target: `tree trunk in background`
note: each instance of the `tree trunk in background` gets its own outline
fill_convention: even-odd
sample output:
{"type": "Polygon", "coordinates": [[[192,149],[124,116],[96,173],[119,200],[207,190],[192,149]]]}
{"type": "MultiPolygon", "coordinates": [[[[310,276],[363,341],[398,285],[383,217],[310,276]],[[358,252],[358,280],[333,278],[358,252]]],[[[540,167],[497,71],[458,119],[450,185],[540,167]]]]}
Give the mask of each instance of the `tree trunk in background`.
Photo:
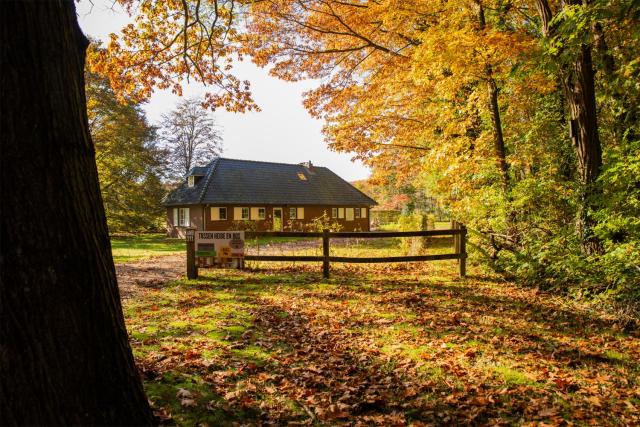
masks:
{"type": "Polygon", "coordinates": [[[598,238],[593,233],[594,221],[588,211],[598,208],[597,200],[602,192],[597,183],[602,167],[602,150],[598,132],[595,92],[594,73],[591,55],[591,47],[583,45],[581,51],[572,68],[563,79],[564,87],[571,117],[571,135],[578,161],[578,170],[582,184],[581,201],[577,226],[581,237],[583,247],[585,254],[593,254],[601,252],[602,248],[598,238]]]}
{"type": "Polygon", "coordinates": [[[152,418],[127,338],[99,187],[93,147],[88,130],[83,72],[86,41],[78,26],[73,0],[49,0],[45,1],[2,2],[2,35],[1,193],[0,320],[0,415],[3,424],[52,425],[149,425],[152,418]]]}
{"type": "MultiPolygon", "coordinates": [[[[508,165],[506,161],[506,152],[499,108],[498,95],[499,91],[493,73],[492,66],[486,65],[485,74],[484,78],[487,84],[489,108],[492,124],[492,130],[494,142],[494,153],[496,157],[497,166],[500,173],[505,193],[508,198],[509,188],[509,184],[508,165]]],[[[476,5],[478,8],[478,27],[480,31],[484,31],[486,27],[486,20],[484,12],[484,8],[481,0],[476,0],[476,5]]]]}
{"type": "MultiPolygon", "coordinates": [[[[594,75],[591,50],[591,46],[583,45],[574,61],[563,68],[562,76],[563,89],[570,114],[570,132],[578,162],[578,171],[582,187],[581,202],[578,216],[577,227],[582,241],[583,249],[586,254],[592,254],[602,252],[601,244],[593,232],[594,220],[589,216],[589,211],[597,208],[597,200],[602,192],[596,183],[602,168],[602,150],[598,131],[594,75]]],[[[553,15],[547,0],[536,0],[536,4],[542,24],[542,32],[545,37],[552,36],[553,30],[550,26],[553,15]]],[[[575,5],[583,5],[583,0],[569,0],[566,4],[575,5]]]]}
{"type": "Polygon", "coordinates": [[[509,184],[508,165],[506,161],[506,152],[501,122],[498,100],[498,89],[495,80],[491,76],[491,72],[489,69],[488,74],[487,87],[488,91],[489,105],[491,116],[494,141],[494,150],[497,161],[497,165],[501,175],[505,192],[509,192],[509,184]]]}

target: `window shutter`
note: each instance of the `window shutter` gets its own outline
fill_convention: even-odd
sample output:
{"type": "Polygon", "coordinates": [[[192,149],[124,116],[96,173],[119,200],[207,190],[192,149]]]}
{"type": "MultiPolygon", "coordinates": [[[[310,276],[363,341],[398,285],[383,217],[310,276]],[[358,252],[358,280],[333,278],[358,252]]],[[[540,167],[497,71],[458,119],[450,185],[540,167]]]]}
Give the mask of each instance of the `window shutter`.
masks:
{"type": "Polygon", "coordinates": [[[188,227],[189,225],[190,227],[190,217],[189,208],[185,208],[184,211],[185,218],[184,219],[184,225],[188,227]]]}
{"type": "Polygon", "coordinates": [[[178,208],[173,208],[173,224],[174,226],[178,226],[179,225],[178,208]]]}
{"type": "Polygon", "coordinates": [[[345,209],[343,208],[338,208],[338,217],[339,219],[343,219],[345,216],[345,209]]]}
{"type": "Polygon", "coordinates": [[[354,208],[346,208],[346,220],[349,221],[353,221],[354,219],[354,208]]]}
{"type": "Polygon", "coordinates": [[[237,221],[242,220],[242,208],[240,207],[234,207],[234,211],[233,220],[237,221]]]}
{"type": "Polygon", "coordinates": [[[297,210],[297,219],[304,219],[304,207],[298,207],[297,210]]]}
{"type": "Polygon", "coordinates": [[[361,208],[361,218],[367,218],[367,208],[361,208]]]}
{"type": "Polygon", "coordinates": [[[218,207],[212,207],[211,210],[211,219],[212,221],[216,221],[220,220],[220,208],[218,207]]]}
{"type": "Polygon", "coordinates": [[[259,208],[257,207],[251,207],[250,212],[250,219],[253,220],[258,220],[259,218],[259,211],[258,213],[259,208]]]}

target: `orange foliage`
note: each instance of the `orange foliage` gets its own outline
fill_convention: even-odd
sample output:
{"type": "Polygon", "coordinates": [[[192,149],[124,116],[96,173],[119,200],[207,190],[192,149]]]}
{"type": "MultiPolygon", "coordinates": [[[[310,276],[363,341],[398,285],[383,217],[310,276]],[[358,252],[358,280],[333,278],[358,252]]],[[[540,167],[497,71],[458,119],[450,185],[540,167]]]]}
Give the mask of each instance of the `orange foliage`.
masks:
{"type": "Polygon", "coordinates": [[[233,59],[240,57],[240,38],[236,25],[239,3],[232,0],[198,1],[185,0],[147,1],[129,0],[115,0],[133,16],[134,23],[127,25],[118,35],[112,34],[104,49],[91,49],[87,61],[90,70],[108,77],[112,87],[121,98],[131,98],[139,101],[148,99],[155,88],[170,89],[181,96],[183,79],[197,81],[217,89],[206,94],[205,106],[214,109],[223,107],[228,110],[241,112],[258,109],[251,97],[248,81],[241,81],[231,73],[233,59]]]}

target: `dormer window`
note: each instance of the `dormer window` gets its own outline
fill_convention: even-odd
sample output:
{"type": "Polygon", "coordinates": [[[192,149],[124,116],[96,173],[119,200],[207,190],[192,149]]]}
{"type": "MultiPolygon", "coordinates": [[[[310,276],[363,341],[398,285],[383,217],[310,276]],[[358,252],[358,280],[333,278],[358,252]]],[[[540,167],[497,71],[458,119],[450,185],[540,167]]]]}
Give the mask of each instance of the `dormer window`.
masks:
{"type": "Polygon", "coordinates": [[[188,179],[188,187],[194,187],[195,183],[195,177],[193,176],[189,176],[188,179]]]}

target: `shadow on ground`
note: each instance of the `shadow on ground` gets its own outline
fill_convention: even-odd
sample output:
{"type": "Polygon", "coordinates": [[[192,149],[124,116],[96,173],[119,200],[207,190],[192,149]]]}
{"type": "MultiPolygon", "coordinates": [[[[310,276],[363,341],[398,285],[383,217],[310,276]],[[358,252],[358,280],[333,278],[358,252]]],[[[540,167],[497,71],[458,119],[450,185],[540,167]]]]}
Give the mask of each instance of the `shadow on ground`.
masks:
{"type": "Polygon", "coordinates": [[[156,414],[164,423],[186,425],[276,424],[387,425],[515,424],[528,423],[638,424],[640,353],[637,337],[621,333],[611,320],[580,309],[557,297],[485,277],[463,281],[456,278],[454,262],[441,262],[416,269],[415,265],[336,267],[330,280],[321,280],[317,266],[299,265],[249,271],[208,270],[196,281],[175,281],[161,289],[146,289],[124,302],[131,342],[156,414]]]}

